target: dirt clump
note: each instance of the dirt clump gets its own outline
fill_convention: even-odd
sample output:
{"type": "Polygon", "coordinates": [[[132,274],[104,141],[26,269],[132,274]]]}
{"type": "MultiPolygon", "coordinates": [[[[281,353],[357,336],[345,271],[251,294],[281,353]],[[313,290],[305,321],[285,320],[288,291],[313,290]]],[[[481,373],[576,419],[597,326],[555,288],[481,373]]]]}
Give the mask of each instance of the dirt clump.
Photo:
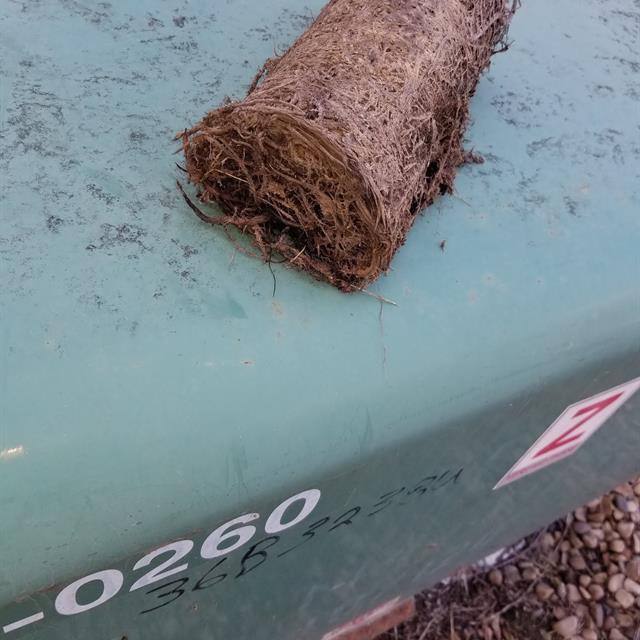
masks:
{"type": "Polygon", "coordinates": [[[276,252],[288,263],[346,291],[360,290],[387,269],[418,213],[441,193],[451,192],[456,169],[471,157],[462,150],[462,136],[468,120],[469,101],[493,53],[505,46],[506,32],[518,0],[413,0],[331,0],[304,34],[281,57],[267,61],[244,100],[230,103],[208,113],[197,125],[181,133],[188,177],[197,187],[200,201],[219,203],[224,215],[200,216],[213,224],[232,225],[250,235],[266,261],[276,252]]]}

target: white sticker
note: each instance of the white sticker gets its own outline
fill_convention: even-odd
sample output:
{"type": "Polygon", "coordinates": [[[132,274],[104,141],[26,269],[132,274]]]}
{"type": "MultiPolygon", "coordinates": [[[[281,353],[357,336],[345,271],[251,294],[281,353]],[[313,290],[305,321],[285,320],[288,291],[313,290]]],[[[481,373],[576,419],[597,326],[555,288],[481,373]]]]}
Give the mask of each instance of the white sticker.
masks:
{"type": "Polygon", "coordinates": [[[541,469],[572,454],[640,388],[640,377],[569,406],[526,452],[495,486],[494,490],[541,469]]]}

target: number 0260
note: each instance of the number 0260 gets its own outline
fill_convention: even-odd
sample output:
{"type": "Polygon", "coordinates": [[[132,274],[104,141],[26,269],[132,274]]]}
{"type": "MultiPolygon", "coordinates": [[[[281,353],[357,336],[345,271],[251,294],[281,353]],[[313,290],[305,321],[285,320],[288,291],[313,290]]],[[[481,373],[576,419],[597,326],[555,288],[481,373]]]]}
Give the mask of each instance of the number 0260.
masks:
{"type": "MultiPolygon", "coordinates": [[[[66,586],[56,597],[55,608],[59,614],[66,616],[79,614],[104,604],[120,592],[124,584],[124,575],[120,570],[107,569],[83,577],[66,586]],[[101,594],[92,601],[80,603],[78,599],[78,590],[91,583],[101,584],[101,594]]],[[[192,551],[194,544],[193,540],[185,539],[167,544],[150,552],[135,563],[133,571],[138,571],[150,566],[156,558],[169,554],[169,558],[147,571],[135,580],[129,589],[130,592],[137,590],[186,570],[189,566],[187,561],[181,562],[192,551]]],[[[203,559],[211,559],[224,556],[238,549],[250,541],[258,531],[254,523],[261,517],[259,513],[249,513],[237,517],[218,527],[207,536],[201,545],[200,554],[203,559]]],[[[277,506],[267,518],[264,525],[264,531],[269,534],[277,533],[293,527],[307,518],[317,506],[321,496],[320,489],[310,489],[290,497],[277,506]]]]}

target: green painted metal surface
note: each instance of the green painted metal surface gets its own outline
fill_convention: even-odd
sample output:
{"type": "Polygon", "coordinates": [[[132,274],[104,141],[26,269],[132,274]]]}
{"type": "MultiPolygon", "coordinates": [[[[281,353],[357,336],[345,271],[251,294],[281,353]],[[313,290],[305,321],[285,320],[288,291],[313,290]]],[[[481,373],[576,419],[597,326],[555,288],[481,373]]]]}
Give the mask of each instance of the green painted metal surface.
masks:
{"type": "Polygon", "coordinates": [[[367,295],[345,295],[276,264],[277,292],[267,266],[235,252],[223,233],[202,226],[177,193],[173,134],[228,96],[240,97],[264,59],[287,46],[322,4],[320,0],[151,1],[9,0],[0,5],[0,276],[0,638],[130,640],[189,638],[312,639],[387,599],[408,595],[639,471],[640,397],[637,393],[574,456],[493,492],[492,488],[517,459],[568,405],[640,375],[640,70],[637,1],[527,1],[514,21],[512,50],[496,57],[473,102],[469,144],[485,156],[485,164],[461,169],[454,196],[442,198],[416,224],[389,273],[371,289],[398,303],[384,308],[367,295]],[[246,513],[242,536],[219,543],[208,534],[246,513]],[[140,560],[172,540],[174,553],[140,560]],[[311,489],[288,510],[276,509],[286,499],[311,489]],[[147,572],[171,560],[158,582],[147,572]],[[145,574],[151,582],[130,591],[145,574]]]}

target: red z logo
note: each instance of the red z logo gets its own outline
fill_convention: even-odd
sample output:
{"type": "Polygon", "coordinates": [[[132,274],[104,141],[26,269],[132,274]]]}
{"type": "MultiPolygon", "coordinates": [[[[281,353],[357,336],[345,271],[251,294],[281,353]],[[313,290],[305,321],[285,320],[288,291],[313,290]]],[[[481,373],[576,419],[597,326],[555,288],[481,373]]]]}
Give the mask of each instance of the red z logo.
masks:
{"type": "Polygon", "coordinates": [[[627,382],[584,399],[567,407],[536,441],[529,448],[493,488],[496,489],[544,468],[572,454],[588,440],[616,411],[640,389],[640,377],[627,382]]]}
{"type": "Polygon", "coordinates": [[[610,397],[602,400],[590,405],[579,409],[572,417],[572,419],[577,418],[588,413],[582,420],[555,439],[534,455],[535,459],[553,450],[564,446],[572,442],[581,438],[584,434],[581,432],[574,434],[575,431],[580,428],[583,424],[602,411],[622,396],[622,391],[610,397]]]}

